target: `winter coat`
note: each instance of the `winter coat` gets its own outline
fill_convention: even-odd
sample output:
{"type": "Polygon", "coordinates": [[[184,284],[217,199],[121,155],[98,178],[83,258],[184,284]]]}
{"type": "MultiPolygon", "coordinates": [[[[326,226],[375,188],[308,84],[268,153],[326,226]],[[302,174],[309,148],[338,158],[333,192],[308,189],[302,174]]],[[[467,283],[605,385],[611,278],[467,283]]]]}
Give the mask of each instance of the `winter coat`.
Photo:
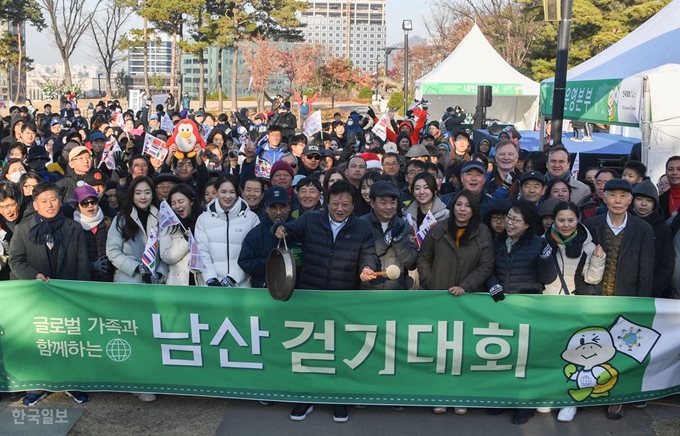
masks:
{"type": "MultiPolygon", "coordinates": [[[[483,219],[491,209],[494,201],[490,195],[487,192],[485,188],[483,188],[479,195],[475,196],[478,200],[478,204],[480,215],[483,219]]],[[[441,199],[445,204],[447,208],[451,208],[451,204],[457,193],[464,189],[463,185],[461,183],[454,193],[447,194],[442,196],[441,199]]]]}
{"type": "MultiPolygon", "coordinates": [[[[672,284],[673,272],[675,268],[675,254],[673,246],[673,235],[670,229],[664,222],[661,209],[657,206],[652,213],[644,217],[638,217],[646,222],[653,228],[654,236],[654,261],[652,293],[651,297],[658,297],[667,296],[670,288],[672,284]]],[[[632,214],[637,216],[634,210],[632,214]]]]}
{"type": "Polygon", "coordinates": [[[460,286],[467,292],[485,292],[484,285],[494,269],[494,245],[490,230],[485,225],[481,223],[468,242],[460,246],[455,244],[455,236],[448,233],[449,217],[433,227],[427,234],[421,247],[418,259],[418,271],[421,285],[423,289],[434,290],[447,290],[453,286],[460,286]]]}
{"type": "MultiPolygon", "coordinates": [[[[106,243],[108,234],[112,221],[109,217],[104,217],[100,223],[96,226],[96,233],[93,233],[92,230],[83,230],[85,237],[89,262],[92,263],[101,257],[106,255],[106,243]]],[[[109,273],[109,274],[104,275],[92,268],[90,281],[113,282],[113,267],[109,273]]]]}
{"type": "MultiPolygon", "coordinates": [[[[439,222],[449,217],[449,209],[443,201],[439,197],[435,195],[433,205],[431,211],[436,221],[439,222]]],[[[402,215],[405,219],[408,215],[410,213],[414,223],[416,222],[419,208],[419,203],[414,199],[410,204],[410,205],[402,210],[402,215]]]]}
{"type": "Polygon", "coordinates": [[[171,226],[161,230],[159,242],[159,252],[161,260],[168,266],[168,272],[166,284],[173,285],[187,286],[190,282],[190,275],[193,274],[196,285],[204,285],[201,272],[191,272],[188,265],[190,258],[190,250],[188,240],[185,236],[182,228],[178,226],[171,226]]]}
{"type": "MultiPolygon", "coordinates": [[[[558,244],[551,235],[549,228],[544,237],[553,249],[554,255],[570,294],[585,295],[591,295],[590,288],[586,285],[597,285],[603,277],[606,259],[606,254],[600,259],[592,255],[596,247],[589,232],[582,224],[578,224],[576,238],[567,244],[558,244]]],[[[565,294],[559,275],[552,283],[546,284],[543,294],[565,294]]]]}
{"type": "Polygon", "coordinates": [[[73,193],[78,186],[78,182],[83,181],[85,176],[86,175],[78,175],[70,168],[68,167],[66,176],[55,183],[60,188],[62,203],[65,203],[73,197],[73,193]]]}
{"type": "MultiPolygon", "coordinates": [[[[116,269],[113,282],[130,283],[142,283],[142,275],[138,273],[137,269],[141,261],[147,242],[150,231],[158,226],[158,209],[151,205],[146,227],[144,228],[138,216],[137,208],[133,207],[130,217],[137,225],[140,230],[134,238],[124,241],[121,231],[118,228],[118,221],[127,218],[118,216],[113,220],[107,236],[106,247],[106,254],[116,269]]],[[[167,265],[157,255],[156,260],[157,264],[156,269],[157,274],[160,274],[167,278],[167,265]]],[[[121,226],[125,222],[121,221],[121,226]]]]}
{"type": "MultiPolygon", "coordinates": [[[[409,128],[408,134],[412,144],[420,144],[420,132],[425,126],[428,115],[427,110],[416,107],[413,111],[414,116],[417,117],[417,121],[414,126],[410,121],[403,121],[399,124],[398,129],[400,131],[395,131],[388,129],[386,131],[387,140],[398,144],[397,138],[401,130],[401,128],[405,126],[409,128]]],[[[373,121],[377,122],[378,118],[374,118],[373,121]]]]}
{"type": "Polygon", "coordinates": [[[244,200],[237,198],[230,210],[226,212],[220,207],[217,197],[207,205],[207,211],[201,214],[197,220],[194,235],[206,268],[203,274],[203,279],[207,281],[214,278],[219,279],[229,276],[235,281],[238,287],[250,287],[246,274],[237,263],[243,242],[250,231],[261,222],[256,214],[251,211],[244,200]]]}
{"type": "MultiPolygon", "coordinates": [[[[279,246],[279,240],[269,232],[274,224],[265,213],[260,223],[248,233],[240,252],[238,260],[238,264],[244,272],[250,276],[250,283],[253,288],[263,288],[266,284],[266,274],[267,260],[270,252],[279,246]]],[[[302,245],[299,241],[295,241],[290,236],[286,241],[289,250],[295,255],[296,259],[301,256],[302,245]]],[[[284,246],[282,242],[281,247],[284,246]]]]}
{"type": "Polygon", "coordinates": [[[400,277],[394,281],[385,276],[381,276],[369,282],[361,282],[361,289],[382,290],[405,290],[411,287],[411,281],[407,271],[415,269],[418,256],[418,251],[411,239],[411,228],[404,220],[395,216],[387,225],[387,229],[383,231],[382,225],[373,210],[359,219],[370,226],[374,236],[376,254],[381,265],[381,270],[385,270],[389,265],[398,265],[401,271],[400,277]],[[385,235],[389,232],[391,236],[386,239],[385,235]]]}
{"type": "Polygon", "coordinates": [[[328,210],[308,212],[292,222],[281,224],[275,224],[270,232],[274,234],[279,226],[283,225],[289,234],[302,242],[303,257],[300,275],[299,287],[303,289],[334,290],[355,290],[359,288],[361,270],[368,265],[373,271],[379,271],[379,263],[375,250],[373,232],[366,223],[353,215],[349,217],[334,241],[328,210]]]}
{"type": "MultiPolygon", "coordinates": [[[[628,214],[628,220],[621,243],[616,271],[616,276],[614,289],[617,296],[631,296],[650,297],[653,284],[654,252],[654,233],[651,226],[637,217],[628,214]]],[[[592,236],[594,244],[599,244],[607,252],[606,235],[605,231],[608,226],[606,220],[608,213],[588,219],[584,224],[592,236]]],[[[603,294],[604,280],[595,287],[598,294],[603,294]]]]}
{"type": "Polygon", "coordinates": [[[80,225],[72,220],[64,217],[64,223],[61,229],[62,237],[58,250],[57,271],[51,271],[50,261],[46,244],[36,244],[28,240],[29,231],[36,225],[35,219],[26,219],[15,227],[15,231],[10,243],[8,260],[11,270],[10,279],[34,280],[39,273],[49,278],[71,280],[90,281],[90,270],[84,233],[80,225]]]}
{"type": "Polygon", "coordinates": [[[551,257],[541,260],[540,255],[547,242],[542,238],[534,234],[533,229],[527,229],[513,246],[509,254],[506,247],[507,234],[505,231],[495,239],[495,263],[493,272],[487,281],[487,289],[491,289],[494,285],[500,284],[506,294],[514,294],[521,293],[538,294],[542,293],[545,284],[552,283],[557,277],[554,261],[551,257]]]}

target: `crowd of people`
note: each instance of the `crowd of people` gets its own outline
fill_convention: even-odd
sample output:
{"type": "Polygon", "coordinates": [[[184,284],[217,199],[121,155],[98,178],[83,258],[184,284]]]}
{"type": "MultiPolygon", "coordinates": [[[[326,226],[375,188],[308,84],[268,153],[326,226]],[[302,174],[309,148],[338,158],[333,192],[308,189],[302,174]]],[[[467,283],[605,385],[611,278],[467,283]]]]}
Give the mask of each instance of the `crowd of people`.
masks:
{"type": "MultiPolygon", "coordinates": [[[[545,151],[526,152],[513,128],[496,137],[473,138],[461,125],[461,107],[448,108],[440,119],[431,119],[422,101],[398,121],[391,116],[385,141],[371,130],[378,120],[372,109],[343,117],[339,112],[312,138],[300,133],[289,101],[278,95],[270,113],[250,113],[247,108],[230,115],[148,105],[136,113],[123,110],[118,101],[99,102],[89,120],[70,102],[55,113],[47,103],[41,113],[29,107],[12,107],[4,120],[0,156],[5,163],[0,176],[0,276],[5,280],[61,279],[127,283],[227,287],[266,287],[266,258],[284,237],[298,264],[296,288],[322,290],[384,289],[393,290],[443,290],[456,297],[468,293],[486,293],[502,307],[506,294],[596,295],[677,298],[680,287],[680,214],[680,156],[669,157],[664,176],[655,187],[642,163],[630,159],[620,172],[614,168],[587,168],[574,177],[571,172],[572,154],[561,144],[548,144],[545,151]],[[160,129],[162,121],[169,117],[174,124],[187,117],[205,134],[206,147],[191,157],[177,157],[175,145],[163,160],[142,153],[147,134],[166,141],[173,132],[160,129]],[[180,222],[159,231],[159,207],[166,200],[180,222]],[[158,258],[152,271],[142,258],[149,238],[159,238],[158,258]],[[190,236],[194,237],[205,267],[199,269],[190,267],[190,236]],[[121,149],[103,157],[114,138],[121,149]],[[400,274],[379,274],[396,266],[400,274]]],[[[534,413],[533,409],[516,409],[511,422],[523,425],[534,413]]],[[[290,419],[302,420],[314,409],[312,404],[298,404],[290,419]]],[[[32,406],[47,396],[45,392],[28,392],[22,403],[32,406]]],[[[624,414],[623,404],[609,405],[606,417],[619,420],[624,414]]],[[[559,421],[572,421],[578,409],[566,406],[558,412],[559,421]]],[[[334,407],[334,421],[346,422],[349,415],[346,405],[334,407]]],[[[314,98],[295,96],[307,116],[314,98]]],[[[84,392],[69,392],[76,402],[89,401],[84,392]]],[[[139,393],[141,401],[154,401],[155,394],[139,393]]],[[[456,406],[454,413],[463,414],[468,410],[456,406]]]]}

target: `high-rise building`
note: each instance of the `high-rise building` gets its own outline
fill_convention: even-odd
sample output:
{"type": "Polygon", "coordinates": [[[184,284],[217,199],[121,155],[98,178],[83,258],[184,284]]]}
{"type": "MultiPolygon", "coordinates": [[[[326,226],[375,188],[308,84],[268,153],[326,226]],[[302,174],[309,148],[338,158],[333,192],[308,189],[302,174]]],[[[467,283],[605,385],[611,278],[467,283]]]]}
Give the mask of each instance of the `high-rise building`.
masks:
{"type": "Polygon", "coordinates": [[[308,0],[308,9],[302,12],[301,21],[307,24],[303,31],[306,42],[319,44],[326,48],[331,54],[337,57],[350,59],[355,66],[367,71],[375,70],[376,62],[380,62],[380,48],[386,47],[386,25],[385,14],[386,0],[308,0]]]}
{"type": "MultiPolygon", "coordinates": [[[[162,78],[164,84],[163,88],[167,89],[169,86],[171,71],[172,45],[171,37],[165,34],[161,34],[157,40],[150,40],[148,45],[147,56],[148,60],[147,67],[149,77],[156,76],[162,78]]],[[[144,61],[143,47],[129,48],[127,55],[128,63],[127,72],[132,79],[132,87],[142,89],[143,85],[144,61]]]]}

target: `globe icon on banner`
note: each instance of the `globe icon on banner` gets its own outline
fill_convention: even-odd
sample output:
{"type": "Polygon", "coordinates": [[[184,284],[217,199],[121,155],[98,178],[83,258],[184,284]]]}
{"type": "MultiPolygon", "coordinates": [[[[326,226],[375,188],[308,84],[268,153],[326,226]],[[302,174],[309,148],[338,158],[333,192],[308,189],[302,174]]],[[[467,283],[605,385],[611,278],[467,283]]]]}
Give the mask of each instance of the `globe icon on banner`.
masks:
{"type": "Polygon", "coordinates": [[[117,362],[123,362],[129,358],[131,354],[131,348],[130,344],[126,341],[120,338],[115,338],[108,342],[106,346],[106,354],[112,361],[117,362]]]}

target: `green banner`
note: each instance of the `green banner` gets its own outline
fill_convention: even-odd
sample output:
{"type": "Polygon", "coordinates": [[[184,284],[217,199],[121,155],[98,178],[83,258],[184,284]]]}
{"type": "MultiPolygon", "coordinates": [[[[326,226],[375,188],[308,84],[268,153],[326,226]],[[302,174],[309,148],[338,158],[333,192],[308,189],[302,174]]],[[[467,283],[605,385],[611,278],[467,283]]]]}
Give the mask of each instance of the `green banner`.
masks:
{"type": "Polygon", "coordinates": [[[633,298],[511,295],[497,304],[487,295],[466,295],[456,298],[445,292],[369,291],[296,291],[288,302],[274,301],[265,290],[92,283],[51,280],[48,285],[39,281],[4,282],[0,286],[0,391],[51,390],[117,391],[327,403],[515,407],[527,407],[602,404],[651,399],[680,392],[679,339],[680,301],[633,298]]]}
{"type": "Polygon", "coordinates": [[[492,86],[492,92],[493,96],[520,96],[524,95],[524,86],[521,84],[501,84],[479,83],[424,83],[422,86],[422,91],[423,95],[477,95],[477,86],[489,85],[492,86]]]}
{"type": "MultiPolygon", "coordinates": [[[[623,81],[619,79],[609,79],[605,80],[577,81],[568,81],[565,90],[564,118],[596,123],[635,126],[639,126],[641,90],[635,88],[640,86],[636,81],[623,81]]],[[[553,102],[554,82],[543,82],[540,88],[540,101],[541,113],[546,116],[552,116],[553,102]]]]}

